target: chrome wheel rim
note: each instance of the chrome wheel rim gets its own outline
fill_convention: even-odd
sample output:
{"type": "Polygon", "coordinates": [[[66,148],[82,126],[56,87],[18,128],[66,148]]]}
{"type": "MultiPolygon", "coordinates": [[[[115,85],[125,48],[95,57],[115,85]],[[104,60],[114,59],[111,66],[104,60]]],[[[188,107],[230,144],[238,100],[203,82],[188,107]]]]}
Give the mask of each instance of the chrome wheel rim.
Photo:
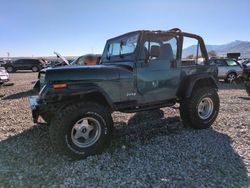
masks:
{"type": "Polygon", "coordinates": [[[213,102],[211,98],[205,97],[207,98],[203,98],[200,102],[198,106],[198,114],[200,118],[204,120],[209,118],[212,114],[213,112],[214,106],[213,102]]]}
{"type": "Polygon", "coordinates": [[[71,139],[73,143],[77,146],[81,148],[84,148],[89,147],[96,143],[96,141],[100,138],[101,132],[101,126],[99,122],[99,121],[94,118],[90,117],[86,117],[77,121],[72,128],[71,133],[71,139]]]}

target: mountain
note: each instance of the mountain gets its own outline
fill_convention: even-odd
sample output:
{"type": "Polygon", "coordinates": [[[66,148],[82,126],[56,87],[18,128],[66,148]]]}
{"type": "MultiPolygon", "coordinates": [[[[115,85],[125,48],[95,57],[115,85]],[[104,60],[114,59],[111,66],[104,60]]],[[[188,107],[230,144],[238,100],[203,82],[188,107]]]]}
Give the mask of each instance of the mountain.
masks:
{"type": "MultiPolygon", "coordinates": [[[[216,51],[216,53],[220,56],[226,56],[227,53],[232,52],[241,53],[241,56],[244,57],[250,58],[250,42],[248,41],[243,41],[237,40],[226,44],[220,45],[206,45],[207,51],[216,51]]],[[[194,53],[196,50],[196,45],[193,45],[188,47],[183,50],[183,56],[185,57],[189,55],[194,53]]]]}

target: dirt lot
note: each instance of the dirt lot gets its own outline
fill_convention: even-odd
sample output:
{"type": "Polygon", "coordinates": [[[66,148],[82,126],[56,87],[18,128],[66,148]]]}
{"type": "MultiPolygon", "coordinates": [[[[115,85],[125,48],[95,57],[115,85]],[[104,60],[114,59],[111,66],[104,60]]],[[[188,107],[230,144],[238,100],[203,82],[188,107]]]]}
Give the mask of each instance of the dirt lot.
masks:
{"type": "Polygon", "coordinates": [[[32,87],[31,81],[36,80],[37,74],[27,72],[11,74],[11,81],[16,85],[0,88],[0,93],[5,93],[5,97],[0,98],[0,187],[101,187],[147,187],[151,186],[156,187],[250,187],[250,99],[241,85],[232,85],[221,84],[219,93],[221,101],[220,115],[211,129],[203,130],[195,130],[183,127],[179,119],[178,106],[154,111],[132,114],[114,113],[115,131],[111,147],[101,155],[93,156],[81,161],[71,161],[54,153],[51,146],[48,134],[48,127],[44,124],[33,124],[27,98],[32,87]]]}

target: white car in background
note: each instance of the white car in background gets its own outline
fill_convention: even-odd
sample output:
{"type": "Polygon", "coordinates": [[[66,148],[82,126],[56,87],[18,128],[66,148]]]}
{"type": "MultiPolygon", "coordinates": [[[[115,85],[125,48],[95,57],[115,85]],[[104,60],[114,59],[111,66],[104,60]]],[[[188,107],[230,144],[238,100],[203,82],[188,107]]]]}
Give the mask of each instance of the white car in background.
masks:
{"type": "Polygon", "coordinates": [[[9,75],[4,67],[0,67],[0,85],[1,85],[6,82],[9,81],[9,75]]]}
{"type": "Polygon", "coordinates": [[[213,64],[217,64],[218,66],[218,78],[220,79],[224,79],[225,81],[230,83],[234,81],[239,77],[241,77],[243,72],[243,68],[242,65],[235,60],[234,59],[222,58],[211,58],[210,61],[213,64]]]}

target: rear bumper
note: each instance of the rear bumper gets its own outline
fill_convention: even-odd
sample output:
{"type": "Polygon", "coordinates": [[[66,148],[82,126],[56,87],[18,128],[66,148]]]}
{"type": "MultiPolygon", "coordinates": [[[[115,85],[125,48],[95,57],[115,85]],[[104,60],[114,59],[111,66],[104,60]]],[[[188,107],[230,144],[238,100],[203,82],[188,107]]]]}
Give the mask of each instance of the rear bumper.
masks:
{"type": "Polygon", "coordinates": [[[38,96],[29,96],[28,99],[32,113],[33,122],[36,123],[38,122],[39,112],[38,96]]]}

